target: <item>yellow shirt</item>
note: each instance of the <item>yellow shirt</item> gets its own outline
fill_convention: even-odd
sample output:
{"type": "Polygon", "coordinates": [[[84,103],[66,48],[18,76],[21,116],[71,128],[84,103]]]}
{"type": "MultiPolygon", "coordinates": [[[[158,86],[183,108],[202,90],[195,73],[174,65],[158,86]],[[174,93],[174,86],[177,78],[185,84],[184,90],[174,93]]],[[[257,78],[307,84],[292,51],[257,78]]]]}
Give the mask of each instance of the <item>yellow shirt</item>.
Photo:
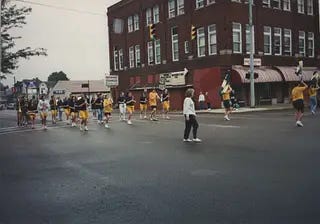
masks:
{"type": "Polygon", "coordinates": [[[222,95],[223,100],[230,100],[230,92],[231,92],[229,89],[228,91],[225,91],[227,92],[222,95]]]}
{"type": "Polygon", "coordinates": [[[158,94],[155,92],[150,92],[149,95],[149,104],[152,106],[156,106],[157,104],[157,98],[158,94]]]}
{"type": "Polygon", "coordinates": [[[104,107],[104,112],[111,113],[112,111],[112,103],[113,103],[111,99],[104,99],[103,105],[104,107]]]}
{"type": "Polygon", "coordinates": [[[313,87],[309,88],[309,96],[312,97],[317,95],[317,88],[311,88],[313,87]]]}
{"type": "Polygon", "coordinates": [[[291,94],[292,94],[292,101],[295,101],[301,99],[302,99],[303,101],[304,97],[303,93],[304,91],[307,87],[302,87],[296,86],[298,87],[294,87],[291,94]]]}

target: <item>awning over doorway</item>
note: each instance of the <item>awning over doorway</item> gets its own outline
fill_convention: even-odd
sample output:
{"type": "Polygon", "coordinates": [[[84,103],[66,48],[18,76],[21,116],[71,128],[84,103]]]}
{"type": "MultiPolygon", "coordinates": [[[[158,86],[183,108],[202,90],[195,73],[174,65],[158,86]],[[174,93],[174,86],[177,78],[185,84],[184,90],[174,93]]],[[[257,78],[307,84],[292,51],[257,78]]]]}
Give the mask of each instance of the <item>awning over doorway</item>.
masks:
{"type": "MultiPolygon", "coordinates": [[[[292,67],[285,67],[277,66],[279,67],[274,67],[279,70],[283,76],[285,81],[287,82],[291,82],[298,81],[300,80],[298,76],[295,73],[296,67],[290,66],[292,67]]],[[[314,71],[318,70],[317,69],[316,67],[304,67],[303,70],[303,80],[306,81],[310,81],[314,71]]]]}
{"type": "MultiPolygon", "coordinates": [[[[276,70],[269,68],[254,68],[254,72],[258,73],[258,77],[259,78],[255,79],[255,83],[263,83],[278,82],[282,82],[283,80],[283,79],[280,73],[276,70]]],[[[231,69],[240,76],[241,82],[242,83],[250,83],[250,79],[246,79],[246,73],[248,73],[249,69],[248,67],[239,66],[235,66],[231,69]]]]}

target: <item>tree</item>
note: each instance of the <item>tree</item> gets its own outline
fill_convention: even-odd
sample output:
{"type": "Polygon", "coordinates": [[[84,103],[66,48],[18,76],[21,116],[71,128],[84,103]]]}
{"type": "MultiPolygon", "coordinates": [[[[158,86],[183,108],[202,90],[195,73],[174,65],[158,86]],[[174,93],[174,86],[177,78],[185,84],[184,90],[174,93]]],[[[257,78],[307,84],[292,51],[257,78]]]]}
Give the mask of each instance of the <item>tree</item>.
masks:
{"type": "Polygon", "coordinates": [[[31,13],[32,9],[27,7],[18,7],[15,5],[11,5],[7,3],[9,1],[1,0],[1,46],[2,44],[1,53],[1,72],[3,77],[8,74],[12,74],[12,72],[18,68],[18,63],[20,59],[29,59],[33,56],[47,56],[46,49],[42,48],[38,48],[34,49],[27,47],[22,49],[14,50],[15,44],[15,40],[23,38],[19,36],[12,36],[9,31],[16,28],[22,28],[26,23],[26,16],[31,13]]]}
{"type": "Polygon", "coordinates": [[[48,82],[55,82],[55,83],[59,81],[60,80],[69,80],[69,79],[66,74],[62,71],[58,72],[53,72],[53,73],[49,75],[48,80],[48,82]]]}

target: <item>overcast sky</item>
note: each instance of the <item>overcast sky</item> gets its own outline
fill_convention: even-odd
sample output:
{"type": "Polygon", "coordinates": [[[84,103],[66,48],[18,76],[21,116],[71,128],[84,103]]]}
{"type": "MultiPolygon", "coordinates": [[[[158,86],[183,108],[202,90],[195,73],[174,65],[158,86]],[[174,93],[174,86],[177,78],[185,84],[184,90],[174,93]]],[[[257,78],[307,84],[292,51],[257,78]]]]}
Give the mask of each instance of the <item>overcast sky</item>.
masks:
{"type": "MultiPolygon", "coordinates": [[[[29,46],[34,48],[39,47],[45,47],[48,51],[48,57],[34,57],[29,60],[21,60],[19,64],[20,66],[18,70],[13,73],[18,81],[24,78],[38,77],[42,80],[47,80],[48,75],[56,71],[64,71],[72,80],[87,79],[103,79],[105,73],[109,71],[109,62],[107,30],[107,21],[106,13],[107,7],[119,1],[120,0],[28,0],[33,2],[38,3],[96,13],[101,15],[94,15],[74,12],[30,4],[26,3],[16,2],[17,5],[32,6],[32,13],[27,19],[27,25],[22,29],[17,30],[13,33],[24,37],[17,42],[17,48],[21,48],[29,46]]],[[[13,79],[9,78],[6,82],[13,83],[13,79]]]]}

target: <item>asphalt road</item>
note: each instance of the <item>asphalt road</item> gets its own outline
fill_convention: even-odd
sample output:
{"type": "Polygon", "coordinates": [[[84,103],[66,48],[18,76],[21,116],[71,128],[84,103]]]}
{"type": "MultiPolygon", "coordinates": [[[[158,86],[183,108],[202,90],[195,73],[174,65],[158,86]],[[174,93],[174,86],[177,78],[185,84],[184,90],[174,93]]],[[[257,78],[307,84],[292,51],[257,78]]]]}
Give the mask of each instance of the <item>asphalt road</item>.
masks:
{"type": "MultiPolygon", "coordinates": [[[[90,122],[90,132],[81,132],[62,123],[49,127],[48,131],[11,128],[0,128],[0,224],[74,224],[96,223],[119,224],[125,223],[136,224],[271,224],[320,224],[320,178],[319,171],[320,146],[319,148],[320,117],[307,114],[303,120],[305,127],[299,128],[294,125],[292,111],[239,114],[232,116],[230,122],[224,122],[221,115],[199,115],[200,128],[198,136],[204,140],[199,144],[182,142],[183,121],[181,116],[175,116],[169,121],[161,120],[157,122],[135,120],[133,126],[117,121],[115,116],[109,130],[90,122]]],[[[2,121],[12,115],[8,113],[0,115],[2,121]]]]}

